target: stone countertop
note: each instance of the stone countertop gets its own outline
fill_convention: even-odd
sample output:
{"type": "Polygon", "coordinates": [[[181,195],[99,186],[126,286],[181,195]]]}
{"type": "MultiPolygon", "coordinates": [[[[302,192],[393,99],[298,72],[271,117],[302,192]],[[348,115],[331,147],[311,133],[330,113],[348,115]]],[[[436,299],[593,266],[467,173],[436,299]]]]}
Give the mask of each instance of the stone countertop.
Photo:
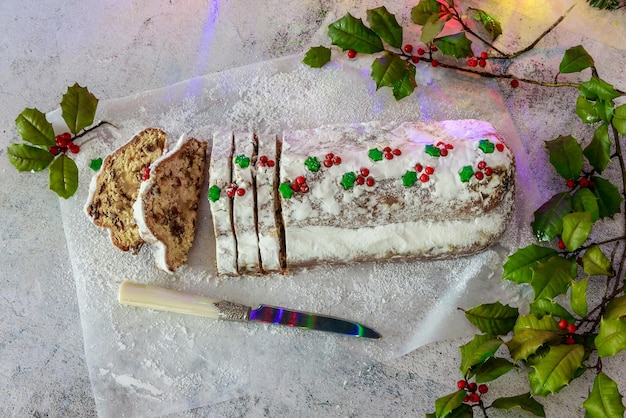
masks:
{"type": "MultiPolygon", "coordinates": [[[[251,8],[245,0],[207,0],[197,1],[157,0],[149,2],[73,0],[57,4],[28,0],[22,2],[8,1],[0,3],[0,21],[4,30],[0,42],[0,129],[0,295],[0,410],[2,416],[96,416],[95,405],[87,372],[75,288],[56,194],[47,191],[48,175],[19,174],[6,159],[6,146],[17,140],[14,119],[25,107],[36,107],[45,112],[56,108],[65,89],[75,82],[87,86],[100,99],[114,98],[166,86],[189,78],[296,53],[303,53],[310,46],[329,44],[324,27],[350,10],[356,17],[364,17],[366,9],[381,6],[381,1],[260,0],[251,8]]],[[[334,382],[341,390],[322,391],[317,384],[290,388],[290,393],[261,392],[192,411],[183,412],[176,416],[415,416],[434,409],[434,399],[452,391],[460,357],[458,346],[466,342],[461,339],[430,344],[385,364],[366,364],[345,382],[334,382]],[[393,385],[379,383],[389,377],[394,377],[393,385]]],[[[624,35],[626,26],[625,11],[609,13],[590,9],[583,0],[555,0],[549,3],[532,0],[498,2],[494,0],[467,2],[501,17],[509,49],[532,39],[573,4],[577,5],[547,40],[572,47],[582,42],[597,62],[602,76],[622,89],[626,88],[624,35]],[[526,15],[547,25],[533,24],[529,29],[512,15],[515,7],[515,16],[526,15]],[[506,33],[513,26],[518,33],[506,33]]],[[[580,125],[571,111],[562,114],[564,105],[570,109],[577,92],[565,93],[556,101],[543,87],[519,88],[514,92],[502,82],[503,94],[523,142],[550,139],[571,132],[573,124],[580,125]]],[[[581,406],[591,382],[585,378],[545,401],[547,416],[583,416],[581,406]]],[[[525,75],[541,74],[541,56],[509,69],[525,75]]],[[[626,381],[624,355],[606,362],[605,367],[621,372],[622,382],[626,381]]],[[[415,2],[388,1],[383,4],[392,12],[407,11],[415,2]]],[[[547,174],[537,176],[544,183],[547,198],[555,176],[547,174]]],[[[524,382],[512,377],[502,383],[504,389],[524,382]]],[[[401,23],[408,24],[410,17],[404,12],[401,23]]],[[[532,158],[535,148],[528,146],[532,158]]]]}

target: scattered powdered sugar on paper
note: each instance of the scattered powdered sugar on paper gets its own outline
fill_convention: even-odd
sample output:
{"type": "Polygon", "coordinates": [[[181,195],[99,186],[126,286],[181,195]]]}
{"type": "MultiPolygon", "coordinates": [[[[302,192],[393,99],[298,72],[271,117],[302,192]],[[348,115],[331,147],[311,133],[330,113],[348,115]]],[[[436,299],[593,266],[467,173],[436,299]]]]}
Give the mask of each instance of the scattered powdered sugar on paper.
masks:
{"type": "Polygon", "coordinates": [[[531,239],[524,232],[537,196],[519,139],[495,84],[454,74],[431,74],[429,69],[419,70],[417,93],[397,103],[388,88],[376,92],[366,60],[340,61],[320,70],[302,66],[300,55],[218,73],[126,98],[102,102],[97,116],[116,125],[94,130],[76,158],[80,171],[80,186],[75,196],[60,203],[76,283],[88,365],[99,414],[103,416],[163,415],[277,387],[286,387],[314,379],[343,381],[363,362],[385,361],[404,354],[425,343],[470,333],[468,327],[455,327],[462,315],[456,308],[497,300],[514,304],[520,300],[516,289],[498,278],[505,254],[531,239]],[[491,122],[512,145],[518,159],[517,209],[507,232],[499,244],[478,255],[448,261],[377,263],[350,265],[322,265],[283,276],[216,278],[211,217],[206,199],[201,200],[197,236],[187,264],[172,276],[156,268],[147,245],[136,255],[121,252],[110,244],[107,232],[92,225],[84,211],[92,171],[87,167],[91,159],[106,156],[141,130],[152,125],[167,130],[172,144],[183,132],[207,142],[216,129],[281,133],[285,130],[315,127],[330,123],[348,123],[375,120],[435,120],[477,117],[491,122]],[[122,306],[116,301],[119,284],[125,280],[158,285],[250,305],[263,303],[354,320],[377,329],[385,338],[376,341],[257,323],[234,323],[122,306]]]}

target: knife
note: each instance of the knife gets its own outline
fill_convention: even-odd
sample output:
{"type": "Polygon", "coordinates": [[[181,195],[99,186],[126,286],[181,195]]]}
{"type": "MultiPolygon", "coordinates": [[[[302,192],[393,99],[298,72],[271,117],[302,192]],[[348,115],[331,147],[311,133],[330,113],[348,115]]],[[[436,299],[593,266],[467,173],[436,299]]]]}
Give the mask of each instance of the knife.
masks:
{"type": "Polygon", "coordinates": [[[167,311],[219,319],[242,322],[253,321],[338,333],[358,337],[377,339],[383,338],[380,334],[372,329],[352,321],[265,305],[260,305],[254,309],[248,306],[198,295],[191,294],[146,284],[142,284],[125,281],[120,285],[118,299],[120,304],[167,311]]]}

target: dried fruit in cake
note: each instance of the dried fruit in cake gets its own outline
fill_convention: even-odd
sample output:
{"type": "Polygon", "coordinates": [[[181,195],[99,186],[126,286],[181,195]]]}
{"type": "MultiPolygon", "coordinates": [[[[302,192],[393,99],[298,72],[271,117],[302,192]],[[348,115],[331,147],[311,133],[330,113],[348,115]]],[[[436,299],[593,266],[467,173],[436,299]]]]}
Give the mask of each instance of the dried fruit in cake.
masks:
{"type": "Polygon", "coordinates": [[[167,141],[167,134],[160,129],[152,128],[147,128],[136,135],[127,143],[105,158],[99,172],[92,178],[89,197],[86,206],[86,212],[95,225],[109,230],[112,243],[121,250],[126,251],[131,250],[138,251],[144,241],[140,236],[133,214],[132,206],[136,199],[145,169],[153,162],[163,154],[167,141]]]}

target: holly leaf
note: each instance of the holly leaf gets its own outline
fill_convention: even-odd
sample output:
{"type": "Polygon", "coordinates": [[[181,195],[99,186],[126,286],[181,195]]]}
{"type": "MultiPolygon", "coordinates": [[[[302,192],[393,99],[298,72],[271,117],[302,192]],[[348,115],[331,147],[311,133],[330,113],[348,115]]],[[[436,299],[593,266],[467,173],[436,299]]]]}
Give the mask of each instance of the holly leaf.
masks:
{"type": "Polygon", "coordinates": [[[573,212],[563,217],[563,227],[562,238],[568,251],[573,251],[579,248],[587,239],[591,231],[593,224],[591,212],[573,212]]]}
{"type": "Polygon", "coordinates": [[[595,103],[596,111],[599,118],[603,121],[607,122],[607,124],[612,122],[614,111],[614,104],[612,101],[598,100],[595,103]]]}
{"type": "Polygon", "coordinates": [[[528,329],[539,330],[544,330],[548,331],[559,332],[560,330],[557,323],[553,317],[549,315],[543,316],[541,319],[531,314],[532,315],[528,315],[520,316],[517,321],[514,328],[514,333],[517,334],[523,331],[528,329]]]}
{"type": "Polygon", "coordinates": [[[608,303],[605,311],[603,315],[604,319],[621,319],[626,317],[626,295],[618,297],[613,299],[608,303]]]}
{"type": "Polygon", "coordinates": [[[599,99],[607,101],[610,101],[620,96],[620,93],[616,91],[614,87],[610,84],[601,79],[594,77],[590,77],[592,78],[588,81],[581,83],[579,90],[584,97],[589,100],[595,101],[599,99]]]}
{"type": "Polygon", "coordinates": [[[594,184],[592,191],[598,199],[599,212],[600,218],[611,217],[620,212],[620,206],[622,202],[622,197],[617,187],[607,180],[597,176],[593,176],[592,180],[594,184]]]}
{"type": "Polygon", "coordinates": [[[623,418],[625,410],[622,400],[622,396],[619,392],[618,385],[608,376],[604,373],[600,372],[594,379],[593,387],[583,405],[586,411],[585,418],[623,418]]]}
{"type": "Polygon", "coordinates": [[[611,262],[603,253],[598,245],[594,245],[587,249],[582,257],[582,261],[583,271],[590,276],[599,275],[610,276],[612,275],[611,262]]]}
{"type": "Polygon", "coordinates": [[[17,131],[23,140],[34,145],[39,145],[48,147],[56,145],[55,136],[52,124],[48,122],[44,114],[37,109],[31,109],[27,108],[19,114],[15,121],[17,131]]]}
{"type": "Polygon", "coordinates": [[[559,73],[570,73],[579,72],[587,68],[595,66],[594,60],[582,46],[578,45],[570,48],[565,51],[564,55],[559,67],[559,73]]]}
{"type": "Polygon", "coordinates": [[[472,369],[475,375],[475,381],[478,383],[490,382],[507,373],[517,366],[504,358],[494,357],[489,358],[483,363],[472,369]]]}
{"type": "Polygon", "coordinates": [[[532,395],[538,395],[545,396],[559,391],[571,381],[582,364],[584,353],[584,349],[582,345],[576,344],[564,345],[552,346],[546,356],[541,359],[538,363],[532,366],[533,370],[528,374],[532,395]]]}
{"type": "Polygon", "coordinates": [[[348,12],[345,16],[329,25],[328,35],[330,36],[333,45],[336,45],[343,50],[353,50],[359,53],[365,53],[370,54],[384,50],[381,38],[372,30],[364,25],[361,19],[357,19],[348,12]]]}
{"type": "Polygon", "coordinates": [[[66,199],[72,196],[78,188],[78,169],[74,161],[70,158],[63,154],[56,158],[50,166],[50,189],[57,193],[61,197],[66,199]]]}
{"type": "Polygon", "coordinates": [[[530,313],[540,319],[546,315],[550,315],[565,319],[572,323],[576,319],[563,307],[557,303],[551,300],[543,298],[537,299],[529,305],[530,313]]]}
{"type": "Polygon", "coordinates": [[[560,235],[563,229],[563,218],[568,214],[572,212],[572,205],[570,195],[566,191],[555,195],[547,202],[534,212],[534,219],[531,225],[534,235],[538,241],[552,241],[556,236],[560,235]]]}
{"type": "Polygon", "coordinates": [[[554,341],[560,340],[561,336],[553,331],[529,328],[515,334],[513,338],[506,343],[512,358],[515,362],[523,360],[527,360],[530,356],[534,355],[544,345],[554,341]]]}
{"type": "Polygon", "coordinates": [[[460,348],[462,358],[460,368],[461,372],[466,375],[472,367],[481,364],[488,358],[493,356],[502,343],[500,339],[487,334],[476,334],[473,340],[462,346],[460,348]]]}
{"type": "Polygon", "coordinates": [[[407,66],[402,79],[397,81],[393,83],[392,88],[393,94],[396,100],[399,100],[412,94],[417,86],[417,84],[415,79],[416,69],[414,65],[407,66]]]}
{"type": "Polygon", "coordinates": [[[46,168],[51,163],[55,156],[47,150],[25,144],[13,144],[8,147],[8,157],[11,164],[17,168],[19,172],[29,171],[38,172],[46,168]]]}
{"type": "Polygon", "coordinates": [[[434,43],[437,47],[444,55],[451,56],[458,59],[460,58],[464,58],[473,54],[471,47],[471,41],[466,36],[464,32],[460,32],[456,34],[435,38],[434,43]]]}
{"type": "Polygon", "coordinates": [[[601,318],[599,332],[594,341],[597,349],[598,355],[601,357],[613,356],[626,348],[626,321],[619,319],[608,319],[604,318],[601,318]]]}
{"type": "Polygon", "coordinates": [[[530,393],[520,395],[511,397],[504,397],[496,399],[491,403],[491,406],[497,409],[508,410],[518,407],[533,414],[538,417],[546,417],[543,405],[535,400],[530,393]]]}
{"type": "Polygon", "coordinates": [[[602,173],[610,160],[610,153],[611,141],[608,132],[608,124],[602,123],[594,132],[593,139],[583,152],[589,161],[590,164],[600,173],[602,173]]]}
{"type": "Polygon", "coordinates": [[[469,309],[465,311],[465,315],[468,320],[482,332],[493,335],[504,335],[512,330],[518,317],[518,309],[496,302],[495,303],[483,304],[469,309]]]}
{"type": "Polygon", "coordinates": [[[373,61],[371,75],[376,84],[377,89],[384,86],[393,86],[397,81],[402,81],[407,70],[406,63],[399,55],[389,51],[385,51],[382,56],[373,61]]]}
{"type": "Polygon", "coordinates": [[[500,22],[490,15],[482,10],[473,8],[468,8],[468,11],[473,19],[482,24],[485,29],[489,35],[492,41],[493,41],[502,34],[502,30],[500,22]]]}
{"type": "Polygon", "coordinates": [[[67,88],[67,92],[63,95],[60,105],[63,118],[72,133],[75,135],[85,128],[93,124],[94,119],[98,103],[98,99],[91,93],[90,93],[86,87],[81,87],[76,82],[73,86],[67,88]]]}
{"type": "Polygon", "coordinates": [[[402,48],[403,29],[398,23],[394,15],[388,12],[384,5],[375,9],[367,10],[367,20],[372,30],[391,46],[397,48],[402,48]]]}
{"type": "Polygon", "coordinates": [[[615,109],[614,116],[612,122],[613,127],[617,130],[620,135],[626,135],[626,104],[623,104],[615,109]]]}
{"type": "Polygon", "coordinates": [[[572,197],[572,209],[577,212],[587,212],[591,213],[593,222],[597,221],[600,217],[599,212],[598,199],[589,188],[579,188],[572,197]]]}
{"type": "Polygon", "coordinates": [[[526,247],[518,249],[515,253],[508,257],[503,267],[504,271],[502,278],[508,280],[512,281],[518,284],[531,282],[533,273],[532,269],[540,262],[544,261],[558,254],[558,252],[551,248],[531,244],[526,247]]]}
{"type": "Polygon", "coordinates": [[[424,26],[433,15],[437,16],[441,9],[441,7],[436,0],[421,0],[416,6],[412,8],[411,13],[411,18],[414,23],[420,25],[424,26]]]}
{"type": "Polygon", "coordinates": [[[575,111],[575,114],[580,118],[583,123],[592,124],[600,121],[600,117],[598,115],[598,110],[594,102],[587,100],[584,96],[580,95],[577,99],[575,111]]]}
{"type": "Polygon", "coordinates": [[[435,402],[436,417],[450,417],[452,412],[463,404],[463,400],[466,395],[466,390],[460,390],[455,392],[437,399],[435,402]]]}
{"type": "Polygon", "coordinates": [[[583,155],[583,151],[577,139],[569,135],[563,136],[551,141],[545,141],[545,147],[548,148],[550,161],[560,176],[566,179],[577,179],[580,175],[584,164],[583,155]]]}
{"type": "Polygon", "coordinates": [[[585,317],[587,315],[588,307],[587,298],[587,294],[588,278],[584,278],[579,281],[573,282],[571,288],[570,306],[575,313],[581,317],[585,317]]]}
{"type": "Polygon", "coordinates": [[[534,291],[535,299],[540,298],[551,299],[566,292],[571,282],[576,276],[577,267],[575,261],[563,257],[555,256],[545,261],[540,263],[533,269],[534,275],[530,284],[534,291]]]}
{"type": "Polygon", "coordinates": [[[436,36],[440,34],[443,29],[445,25],[445,21],[440,19],[438,15],[434,14],[429,17],[429,18],[423,26],[420,38],[421,41],[426,44],[430,44],[436,36]]]}
{"type": "Polygon", "coordinates": [[[331,50],[323,46],[319,46],[317,47],[311,47],[307,52],[302,62],[307,65],[314,68],[319,68],[323,67],[326,63],[330,61],[331,55],[331,50]]]}

